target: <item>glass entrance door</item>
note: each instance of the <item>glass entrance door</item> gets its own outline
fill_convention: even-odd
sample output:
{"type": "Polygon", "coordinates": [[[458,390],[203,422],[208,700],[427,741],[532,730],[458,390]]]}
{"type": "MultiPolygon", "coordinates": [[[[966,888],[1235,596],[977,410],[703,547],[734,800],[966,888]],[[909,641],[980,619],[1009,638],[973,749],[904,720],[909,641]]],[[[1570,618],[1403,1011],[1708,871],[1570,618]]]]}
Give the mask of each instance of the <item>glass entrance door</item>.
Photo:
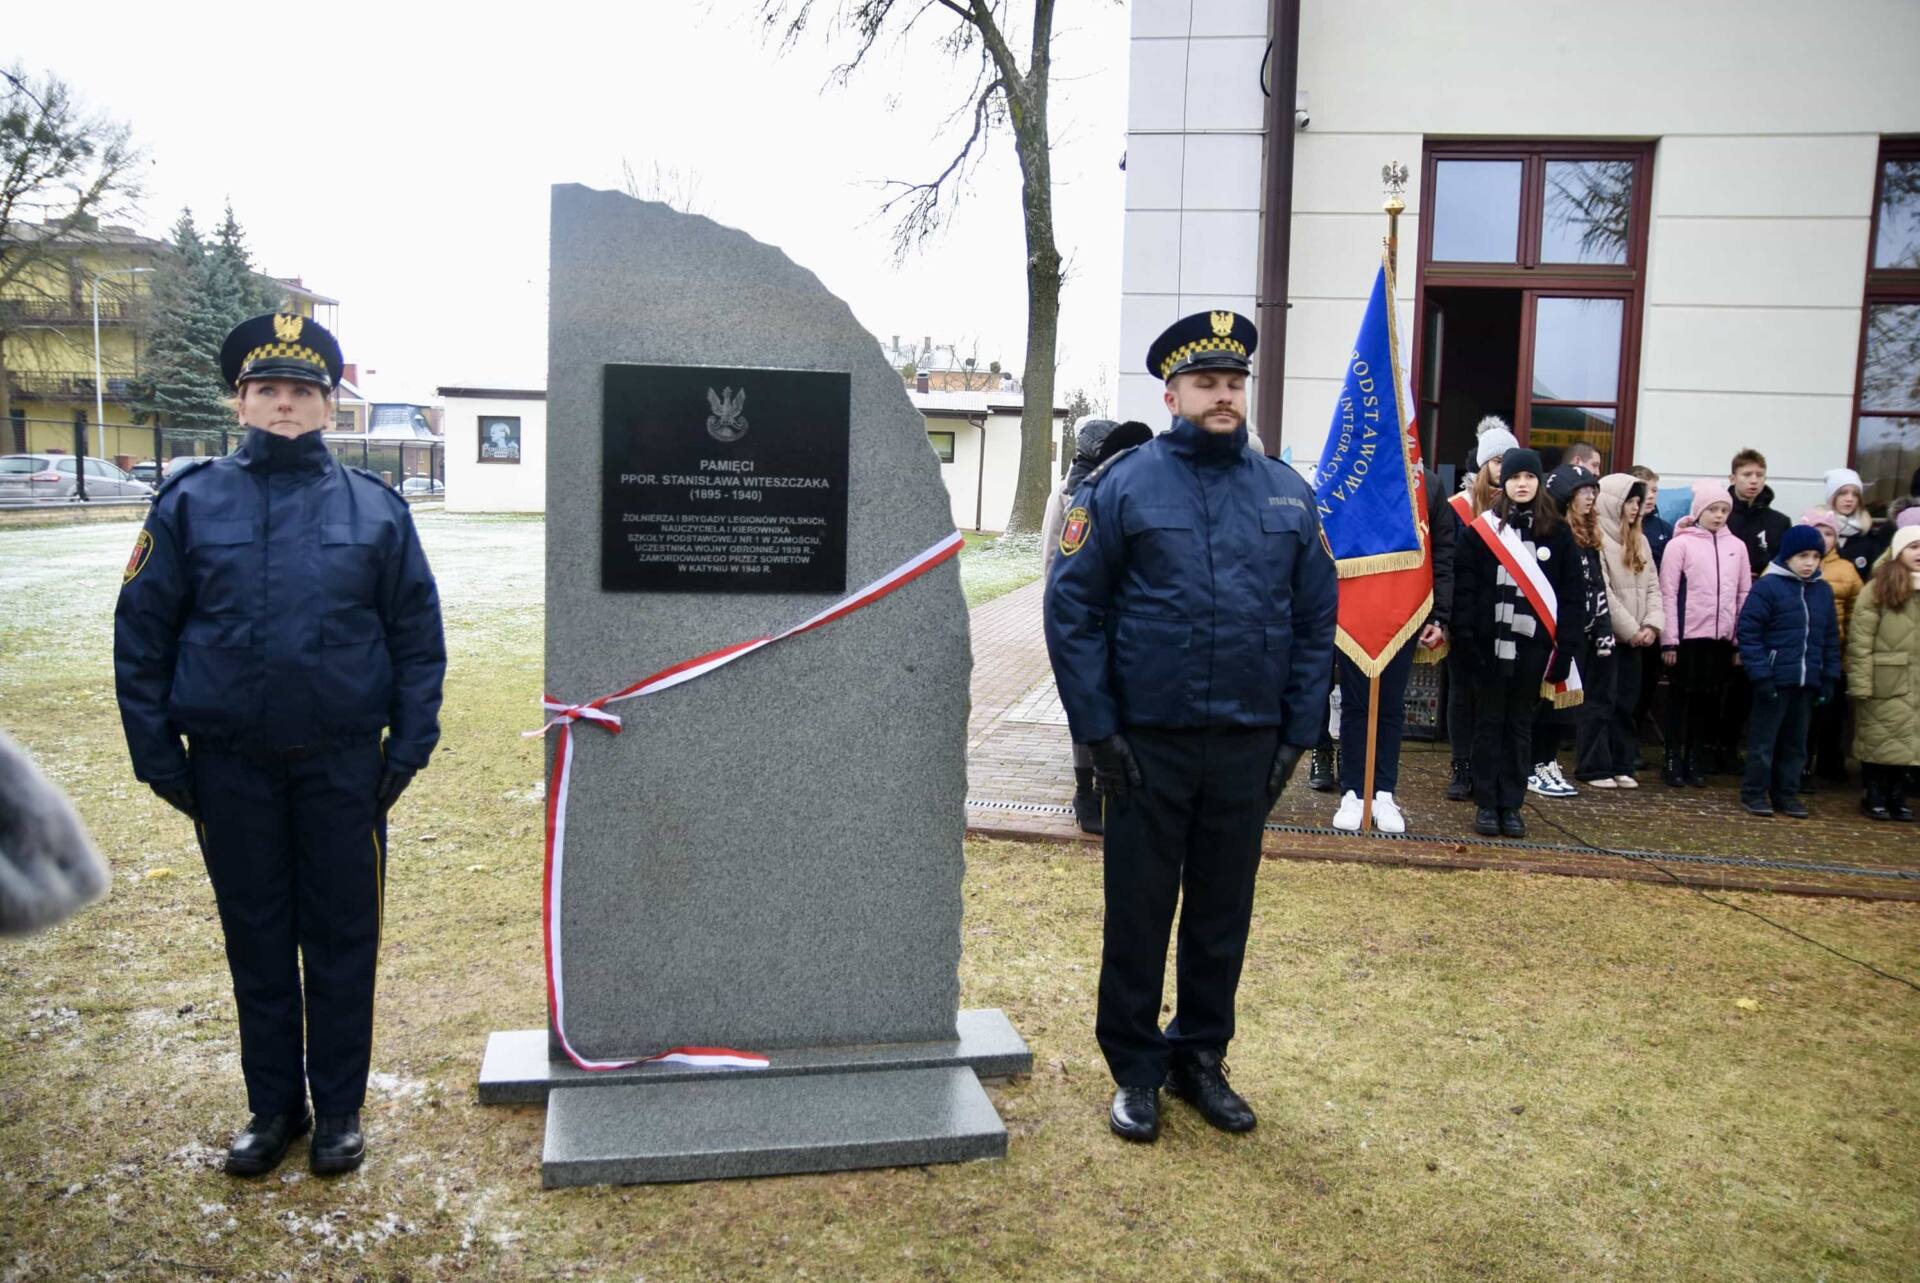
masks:
{"type": "Polygon", "coordinates": [[[1525,428],[1522,439],[1551,463],[1572,444],[1585,441],[1599,449],[1605,470],[1615,470],[1621,405],[1626,398],[1623,387],[1628,296],[1625,292],[1577,294],[1530,290],[1524,291],[1519,416],[1525,428]]]}

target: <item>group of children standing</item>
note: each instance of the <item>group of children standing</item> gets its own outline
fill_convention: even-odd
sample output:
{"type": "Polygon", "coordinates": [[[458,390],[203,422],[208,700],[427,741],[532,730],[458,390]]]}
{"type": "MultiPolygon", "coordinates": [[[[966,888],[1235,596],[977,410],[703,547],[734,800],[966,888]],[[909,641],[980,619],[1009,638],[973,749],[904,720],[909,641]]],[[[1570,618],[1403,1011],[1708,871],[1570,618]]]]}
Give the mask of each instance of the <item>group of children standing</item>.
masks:
{"type": "Polygon", "coordinates": [[[1476,475],[1452,501],[1460,521],[1453,561],[1449,715],[1454,760],[1448,798],[1476,802],[1475,830],[1486,835],[1525,836],[1520,807],[1529,791],[1548,798],[1576,795],[1558,760],[1569,731],[1576,745],[1574,780],[1597,789],[1638,788],[1638,724],[1661,672],[1669,679],[1662,782],[1673,788],[1705,786],[1712,771],[1740,774],[1740,802],[1750,814],[1806,817],[1812,765],[1832,780],[1845,781],[1846,726],[1862,766],[1865,814],[1876,820],[1913,820],[1906,798],[1920,758],[1920,512],[1911,496],[1877,526],[1865,509],[1860,476],[1846,468],[1827,473],[1827,502],[1793,522],[1773,510],[1764,457],[1748,449],[1733,457],[1728,486],[1695,484],[1689,513],[1669,531],[1654,509],[1660,478],[1645,467],[1600,477],[1598,451],[1577,445],[1552,473],[1495,418],[1481,424],[1476,475]],[[1741,725],[1748,727],[1744,766],[1733,748],[1741,725]]]}

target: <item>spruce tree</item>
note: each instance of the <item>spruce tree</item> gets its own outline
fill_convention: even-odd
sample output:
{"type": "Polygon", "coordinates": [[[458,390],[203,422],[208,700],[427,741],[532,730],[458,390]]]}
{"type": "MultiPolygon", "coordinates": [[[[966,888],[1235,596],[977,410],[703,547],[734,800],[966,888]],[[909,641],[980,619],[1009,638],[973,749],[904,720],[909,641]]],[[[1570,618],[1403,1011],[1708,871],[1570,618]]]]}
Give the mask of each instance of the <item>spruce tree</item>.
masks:
{"type": "Polygon", "coordinates": [[[279,287],[255,269],[244,239],[244,233],[229,202],[225,209],[223,223],[209,252],[219,263],[227,279],[226,286],[231,292],[232,303],[237,310],[233,318],[234,323],[275,309],[282,295],[279,287]]]}
{"type": "Polygon", "coordinates": [[[231,316],[238,305],[223,264],[216,262],[196,229],[190,209],[184,209],[172,232],[173,249],[156,271],[151,335],[147,350],[147,394],[137,407],[143,417],[152,416],[164,428],[217,430],[229,426],[234,418],[219,365],[220,348],[235,319],[231,316]]]}

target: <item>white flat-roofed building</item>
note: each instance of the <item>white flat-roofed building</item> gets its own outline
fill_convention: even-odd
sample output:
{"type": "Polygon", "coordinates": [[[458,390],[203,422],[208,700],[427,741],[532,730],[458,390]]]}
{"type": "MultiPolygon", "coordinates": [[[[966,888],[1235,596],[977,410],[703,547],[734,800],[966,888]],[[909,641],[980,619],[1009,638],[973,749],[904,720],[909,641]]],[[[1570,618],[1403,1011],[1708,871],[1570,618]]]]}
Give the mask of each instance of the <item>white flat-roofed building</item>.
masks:
{"type": "MultiPolygon", "coordinates": [[[[438,395],[444,400],[443,437],[445,444],[445,507],[454,512],[543,513],[546,506],[546,399],[545,390],[458,385],[438,388],[438,395]]],[[[582,481],[583,494],[597,503],[598,483],[582,481]]]]}
{"type": "MultiPolygon", "coordinates": [[[[1020,458],[1023,397],[1018,391],[925,391],[909,386],[908,397],[925,418],[929,442],[940,461],[942,479],[948,491],[956,529],[999,532],[1005,530],[1012,508],[1020,458]]],[[[1059,476],[1060,427],[1070,413],[1063,407],[1054,408],[1053,450],[1049,476],[1059,476]]]]}
{"type": "MultiPolygon", "coordinates": [[[[1863,472],[1875,505],[1908,491],[1920,448],[1920,4],[1890,0],[1676,4],[1666,1],[1485,0],[1473,6],[1411,6],[1378,0],[1299,0],[1298,75],[1309,123],[1295,132],[1281,440],[1298,460],[1318,458],[1385,232],[1381,167],[1395,161],[1409,170],[1400,225],[1398,315],[1402,360],[1430,463],[1460,465],[1481,415],[1496,412],[1549,457],[1580,438],[1597,444],[1612,469],[1643,462],[1672,482],[1725,477],[1734,451],[1751,446],[1767,455],[1776,507],[1792,515],[1823,497],[1823,471],[1848,464],[1863,472]]],[[[1177,316],[1217,307],[1255,315],[1260,290],[1265,98],[1270,0],[1133,0],[1118,417],[1161,422],[1160,385],[1141,367],[1148,342],[1177,316]]]]}

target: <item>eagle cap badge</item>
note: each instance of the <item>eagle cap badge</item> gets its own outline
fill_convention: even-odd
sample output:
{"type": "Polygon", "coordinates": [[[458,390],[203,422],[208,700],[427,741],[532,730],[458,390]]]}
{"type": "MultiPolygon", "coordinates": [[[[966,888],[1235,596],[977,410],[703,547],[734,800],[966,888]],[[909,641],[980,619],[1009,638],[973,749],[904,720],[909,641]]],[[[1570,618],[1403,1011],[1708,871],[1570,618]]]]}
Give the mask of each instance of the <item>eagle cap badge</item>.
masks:
{"type": "Polygon", "coordinates": [[[1212,311],[1209,315],[1210,324],[1214,336],[1224,338],[1230,336],[1233,330],[1234,314],[1230,311],[1212,311]]]}
{"type": "Polygon", "coordinates": [[[293,314],[276,314],[272,320],[276,337],[281,343],[295,343],[300,340],[303,327],[303,317],[293,314]]]}

